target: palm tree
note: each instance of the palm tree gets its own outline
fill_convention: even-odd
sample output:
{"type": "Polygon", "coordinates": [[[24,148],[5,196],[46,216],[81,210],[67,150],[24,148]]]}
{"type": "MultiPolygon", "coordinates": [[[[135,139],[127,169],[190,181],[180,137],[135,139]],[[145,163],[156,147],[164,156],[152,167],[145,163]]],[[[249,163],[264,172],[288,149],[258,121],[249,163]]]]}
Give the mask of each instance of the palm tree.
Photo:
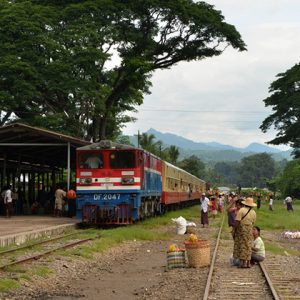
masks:
{"type": "Polygon", "coordinates": [[[144,149],[154,154],[159,156],[161,155],[162,143],[161,141],[156,141],[156,137],[152,134],[142,133],[140,137],[139,138],[139,143],[143,149],[144,149]]]}
{"type": "Polygon", "coordinates": [[[170,163],[175,164],[176,164],[180,153],[178,147],[174,145],[171,145],[168,149],[168,155],[170,162],[170,163]]]}

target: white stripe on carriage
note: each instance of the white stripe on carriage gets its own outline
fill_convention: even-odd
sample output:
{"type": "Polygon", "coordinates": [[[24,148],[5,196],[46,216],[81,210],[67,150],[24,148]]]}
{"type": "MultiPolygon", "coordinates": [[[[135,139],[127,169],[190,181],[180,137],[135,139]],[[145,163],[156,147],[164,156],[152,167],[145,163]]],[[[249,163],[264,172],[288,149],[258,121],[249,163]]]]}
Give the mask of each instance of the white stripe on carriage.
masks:
{"type": "MultiPolygon", "coordinates": [[[[103,177],[99,178],[92,178],[92,183],[121,183],[122,178],[118,177],[103,177]]],[[[134,181],[135,183],[139,183],[141,182],[140,177],[134,177],[134,181]]],[[[76,181],[78,184],[80,181],[80,180],[78,177],[76,181]]]]}
{"type": "Polygon", "coordinates": [[[109,186],[106,188],[103,186],[78,186],[75,188],[79,191],[82,191],[87,190],[97,192],[101,191],[116,190],[140,190],[140,186],[109,186]]]}

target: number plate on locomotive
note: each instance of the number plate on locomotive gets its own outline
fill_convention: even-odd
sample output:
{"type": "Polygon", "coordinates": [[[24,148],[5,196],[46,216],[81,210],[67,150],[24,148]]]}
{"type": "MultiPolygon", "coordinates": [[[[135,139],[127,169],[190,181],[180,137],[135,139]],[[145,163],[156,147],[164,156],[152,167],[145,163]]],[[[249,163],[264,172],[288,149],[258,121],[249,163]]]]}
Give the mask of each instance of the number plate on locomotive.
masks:
{"type": "Polygon", "coordinates": [[[108,194],[104,193],[105,194],[94,194],[94,200],[119,200],[120,198],[120,194],[118,193],[110,194],[112,193],[108,194]]]}

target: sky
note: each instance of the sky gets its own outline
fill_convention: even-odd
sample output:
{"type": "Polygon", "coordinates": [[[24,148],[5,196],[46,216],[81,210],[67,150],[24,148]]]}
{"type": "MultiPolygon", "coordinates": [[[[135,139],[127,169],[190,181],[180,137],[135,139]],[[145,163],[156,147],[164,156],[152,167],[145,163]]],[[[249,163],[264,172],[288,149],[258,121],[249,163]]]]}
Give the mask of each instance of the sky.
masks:
{"type": "MultiPolygon", "coordinates": [[[[206,2],[215,6],[215,10],[220,10],[226,22],[234,25],[241,35],[247,46],[248,51],[240,52],[229,47],[219,56],[191,62],[183,62],[167,70],[160,70],[155,72],[152,79],[151,95],[146,95],[143,104],[137,108],[139,113],[132,115],[137,118],[137,122],[128,124],[123,130],[124,134],[131,135],[144,132],[152,128],[164,133],[170,133],[185,137],[196,142],[214,142],[241,147],[245,147],[251,143],[255,142],[263,144],[275,137],[276,133],[273,129],[264,134],[259,128],[263,120],[271,114],[271,107],[265,107],[263,100],[270,95],[268,91],[271,83],[276,79],[276,75],[286,71],[300,61],[299,55],[300,51],[300,0],[207,0],[206,2]]],[[[288,147],[280,146],[283,150],[288,147]]]]}

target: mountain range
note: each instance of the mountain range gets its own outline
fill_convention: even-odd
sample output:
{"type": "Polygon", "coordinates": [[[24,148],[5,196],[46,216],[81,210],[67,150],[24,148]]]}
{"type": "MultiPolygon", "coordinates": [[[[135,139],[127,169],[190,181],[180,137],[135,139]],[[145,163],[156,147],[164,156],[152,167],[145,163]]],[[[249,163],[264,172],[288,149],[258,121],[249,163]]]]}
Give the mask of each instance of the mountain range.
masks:
{"type": "Polygon", "coordinates": [[[174,134],[170,133],[163,133],[151,128],[146,132],[148,135],[153,134],[157,140],[162,141],[165,147],[172,145],[174,145],[180,148],[180,152],[182,157],[186,157],[191,155],[195,155],[199,157],[205,161],[238,161],[244,157],[254,154],[259,153],[266,153],[270,154],[276,160],[288,159],[289,160],[292,158],[291,155],[292,150],[282,151],[279,149],[265,145],[257,143],[252,143],[244,148],[235,147],[230,145],[226,145],[216,142],[210,142],[206,143],[200,142],[196,142],[174,134]]]}

